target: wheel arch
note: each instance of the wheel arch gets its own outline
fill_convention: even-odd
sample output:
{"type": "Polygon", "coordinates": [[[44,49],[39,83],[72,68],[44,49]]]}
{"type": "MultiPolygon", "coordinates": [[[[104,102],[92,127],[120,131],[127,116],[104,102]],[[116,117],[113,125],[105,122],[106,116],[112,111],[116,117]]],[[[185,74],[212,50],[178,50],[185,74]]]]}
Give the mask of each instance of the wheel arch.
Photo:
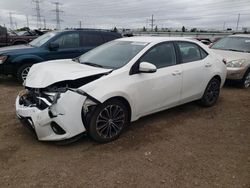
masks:
{"type": "Polygon", "coordinates": [[[13,59],[12,63],[15,63],[16,70],[14,71],[16,71],[22,66],[26,64],[33,64],[43,61],[43,59],[41,57],[33,55],[22,55],[24,56],[19,56],[14,59],[13,59]]]}
{"type": "Polygon", "coordinates": [[[219,74],[215,74],[211,77],[210,81],[209,79],[206,86],[206,88],[208,84],[211,80],[215,78],[219,80],[221,85],[221,87],[223,87],[225,80],[223,80],[222,76],[219,74]]]}
{"type": "Polygon", "coordinates": [[[132,111],[131,106],[129,102],[125,97],[119,96],[115,96],[113,97],[112,97],[104,101],[105,102],[111,100],[118,100],[122,102],[127,108],[128,109],[129,121],[131,121],[131,119],[132,111]]]}
{"type": "Polygon", "coordinates": [[[215,78],[219,80],[221,82],[222,81],[221,76],[217,75],[213,76],[210,80],[211,80],[215,78]]]}

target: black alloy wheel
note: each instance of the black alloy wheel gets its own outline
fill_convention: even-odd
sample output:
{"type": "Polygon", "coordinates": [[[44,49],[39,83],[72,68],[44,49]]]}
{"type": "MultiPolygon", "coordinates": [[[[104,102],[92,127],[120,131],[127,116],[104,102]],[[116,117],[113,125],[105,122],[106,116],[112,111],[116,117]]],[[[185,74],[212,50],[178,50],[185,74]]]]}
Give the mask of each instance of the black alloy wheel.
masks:
{"type": "Polygon", "coordinates": [[[121,101],[117,100],[110,100],[106,102],[97,107],[91,118],[89,128],[89,133],[91,137],[95,140],[99,142],[108,142],[114,140],[119,137],[119,136],[128,122],[128,111],[126,107],[121,101]]]}
{"type": "Polygon", "coordinates": [[[219,79],[217,78],[213,78],[208,84],[203,96],[201,100],[200,101],[202,105],[209,107],[214,105],[217,101],[219,97],[220,91],[220,85],[221,83],[219,79]]]}

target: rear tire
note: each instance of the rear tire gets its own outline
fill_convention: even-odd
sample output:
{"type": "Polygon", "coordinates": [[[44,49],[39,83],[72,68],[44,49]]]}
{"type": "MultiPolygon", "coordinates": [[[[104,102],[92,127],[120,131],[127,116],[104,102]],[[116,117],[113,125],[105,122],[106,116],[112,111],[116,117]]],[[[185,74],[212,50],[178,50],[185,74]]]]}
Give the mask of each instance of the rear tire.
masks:
{"type": "Polygon", "coordinates": [[[119,100],[115,99],[111,99],[96,107],[95,111],[94,111],[90,120],[88,132],[91,138],[98,142],[103,143],[112,141],[118,138],[128,123],[128,110],[126,106],[119,100]]]}
{"type": "Polygon", "coordinates": [[[200,104],[204,106],[209,107],[213,106],[217,101],[219,97],[220,91],[220,87],[221,81],[217,78],[212,78],[208,84],[202,98],[201,98],[199,102],[200,102],[200,104]]]}
{"type": "Polygon", "coordinates": [[[19,83],[21,83],[21,84],[25,81],[29,71],[32,65],[33,64],[26,64],[22,65],[22,66],[18,68],[16,76],[19,83]]]}
{"type": "Polygon", "coordinates": [[[245,74],[243,78],[240,82],[240,86],[245,89],[249,87],[250,85],[250,69],[248,69],[245,74]]]}

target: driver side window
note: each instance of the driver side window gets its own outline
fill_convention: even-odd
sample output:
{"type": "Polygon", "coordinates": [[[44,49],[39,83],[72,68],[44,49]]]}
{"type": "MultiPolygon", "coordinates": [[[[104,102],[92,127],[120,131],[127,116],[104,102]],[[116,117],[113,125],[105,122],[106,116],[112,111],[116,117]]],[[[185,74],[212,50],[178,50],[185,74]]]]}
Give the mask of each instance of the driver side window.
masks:
{"type": "Polygon", "coordinates": [[[176,56],[174,47],[173,43],[161,43],[163,44],[159,44],[152,48],[142,57],[140,61],[142,62],[146,62],[154,64],[157,68],[157,69],[174,65],[176,65],[176,56]]]}
{"type": "Polygon", "coordinates": [[[79,35],[78,33],[67,33],[69,34],[65,34],[61,36],[53,42],[60,44],[59,45],[59,49],[75,48],[78,48],[80,46],[80,42],[79,35]]]}

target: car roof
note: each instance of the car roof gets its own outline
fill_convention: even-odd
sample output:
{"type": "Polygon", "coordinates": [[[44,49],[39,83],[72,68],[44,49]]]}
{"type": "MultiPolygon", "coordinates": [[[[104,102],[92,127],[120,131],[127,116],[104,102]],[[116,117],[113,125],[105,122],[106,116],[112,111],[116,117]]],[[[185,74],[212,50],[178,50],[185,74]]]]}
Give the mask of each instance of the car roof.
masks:
{"type": "Polygon", "coordinates": [[[250,38],[250,34],[238,34],[234,35],[230,35],[229,37],[241,37],[250,38]]]}
{"type": "Polygon", "coordinates": [[[110,31],[110,30],[94,29],[65,29],[67,30],[63,30],[51,31],[57,33],[71,32],[78,31],[83,32],[87,32],[91,33],[92,32],[97,33],[101,33],[105,34],[108,33],[106,34],[117,35],[122,35],[119,33],[110,31]]]}
{"type": "Polygon", "coordinates": [[[157,42],[174,41],[185,41],[199,43],[199,41],[196,42],[195,40],[189,38],[181,37],[166,37],[150,36],[139,36],[135,37],[130,37],[118,39],[116,40],[123,41],[140,42],[152,43],[157,42]]]}

